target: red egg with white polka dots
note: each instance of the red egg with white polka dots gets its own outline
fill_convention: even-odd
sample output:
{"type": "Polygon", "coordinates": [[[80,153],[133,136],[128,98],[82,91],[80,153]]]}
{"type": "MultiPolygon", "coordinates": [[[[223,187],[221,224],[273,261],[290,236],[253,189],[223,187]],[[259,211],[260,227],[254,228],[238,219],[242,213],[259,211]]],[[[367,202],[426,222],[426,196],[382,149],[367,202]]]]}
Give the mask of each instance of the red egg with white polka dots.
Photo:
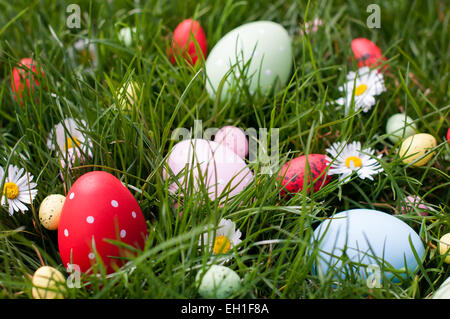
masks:
{"type": "Polygon", "coordinates": [[[73,264],[79,266],[82,272],[87,272],[96,263],[101,262],[108,274],[113,272],[125,262],[127,258],[135,255],[129,250],[107,241],[108,240],[118,241],[143,250],[148,232],[144,216],[136,200],[128,189],[123,185],[121,181],[109,173],[101,171],[94,171],[85,174],[78,178],[68,192],[61,214],[58,229],[58,240],[60,255],[64,265],[73,264]]]}
{"type": "Polygon", "coordinates": [[[304,155],[295,158],[284,164],[278,176],[281,181],[282,188],[280,193],[282,196],[288,193],[294,193],[301,192],[304,187],[304,182],[305,176],[307,177],[306,186],[309,194],[311,180],[310,175],[312,177],[313,185],[313,191],[316,192],[328,183],[331,178],[325,171],[328,165],[325,155],[319,154],[309,154],[308,157],[304,155]],[[309,166],[310,172],[307,167],[309,166]]]}

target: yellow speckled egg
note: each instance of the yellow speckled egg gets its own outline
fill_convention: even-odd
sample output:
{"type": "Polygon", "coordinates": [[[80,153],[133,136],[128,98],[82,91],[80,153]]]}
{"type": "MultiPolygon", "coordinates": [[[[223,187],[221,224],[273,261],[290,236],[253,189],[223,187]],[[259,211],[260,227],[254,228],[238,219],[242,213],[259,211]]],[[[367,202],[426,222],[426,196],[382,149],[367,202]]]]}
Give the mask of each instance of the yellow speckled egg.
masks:
{"type": "Polygon", "coordinates": [[[58,194],[53,194],[46,197],[42,202],[39,209],[39,219],[41,223],[46,229],[51,230],[56,230],[58,227],[60,216],[65,200],[65,196],[58,194]]]}
{"type": "Polygon", "coordinates": [[[446,233],[448,234],[443,235],[439,241],[438,248],[439,246],[439,253],[442,255],[447,255],[444,261],[446,263],[450,264],[450,233],[446,233]]]}
{"type": "Polygon", "coordinates": [[[436,147],[437,143],[436,139],[432,135],[424,133],[420,133],[411,136],[407,138],[402,142],[399,155],[402,159],[403,163],[408,164],[414,162],[412,165],[415,166],[421,166],[425,164],[432,158],[435,153],[434,151],[430,152],[432,148],[436,147]]]}
{"type": "Polygon", "coordinates": [[[32,278],[32,295],[34,299],[64,299],[65,283],[65,277],[56,269],[52,267],[48,266],[43,266],[36,270],[32,278]]]}

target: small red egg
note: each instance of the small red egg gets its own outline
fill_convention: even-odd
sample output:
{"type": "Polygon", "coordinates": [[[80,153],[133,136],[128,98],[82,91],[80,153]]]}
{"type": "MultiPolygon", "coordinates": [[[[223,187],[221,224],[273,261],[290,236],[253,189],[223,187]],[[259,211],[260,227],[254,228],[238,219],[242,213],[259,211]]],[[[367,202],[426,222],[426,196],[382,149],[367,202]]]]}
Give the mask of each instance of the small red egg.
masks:
{"type": "Polygon", "coordinates": [[[191,19],[186,19],[179,24],[174,31],[173,39],[172,43],[172,47],[170,51],[170,61],[175,65],[175,56],[182,56],[186,60],[194,66],[199,58],[203,60],[206,58],[207,52],[207,45],[206,36],[204,31],[199,22],[191,19]],[[202,52],[198,52],[194,39],[196,40],[201,51],[202,52]]]}
{"type": "Polygon", "coordinates": [[[87,272],[91,266],[95,264],[99,256],[108,274],[112,273],[115,266],[120,267],[125,262],[119,257],[129,257],[133,255],[129,250],[105,241],[106,239],[119,241],[143,250],[148,232],[144,216],[136,200],[128,189],[123,185],[121,181],[109,173],[101,171],[94,171],[85,174],[78,178],[70,189],[61,212],[58,228],[58,242],[61,259],[64,265],[77,264],[82,272],[87,272]]]}
{"type": "MultiPolygon", "coordinates": [[[[358,67],[362,67],[367,66],[373,68],[375,68],[384,63],[386,59],[382,54],[381,50],[376,44],[369,40],[365,38],[356,38],[352,40],[351,45],[352,50],[355,57],[358,61],[358,67]]],[[[387,69],[387,64],[385,64],[382,69],[384,70],[387,69]]]]}
{"type": "Polygon", "coordinates": [[[447,140],[450,144],[450,128],[448,128],[447,135],[447,140]]]}
{"type": "MultiPolygon", "coordinates": [[[[24,88],[24,82],[26,82],[27,87],[30,93],[34,91],[34,86],[38,86],[40,85],[36,77],[38,73],[36,63],[33,59],[29,58],[25,58],[20,61],[19,65],[13,68],[11,83],[12,89],[14,93],[14,98],[21,101],[24,88]]],[[[41,76],[44,76],[44,73],[41,69],[40,72],[41,76]]]]}
{"type": "MultiPolygon", "coordinates": [[[[325,155],[319,154],[309,154],[307,158],[305,155],[297,157],[284,164],[277,178],[283,178],[281,184],[282,188],[280,192],[282,196],[288,193],[294,193],[301,192],[303,189],[305,174],[309,174],[309,172],[305,172],[306,168],[306,161],[307,159],[311,171],[311,175],[314,181],[313,188],[314,192],[316,192],[330,181],[331,177],[327,175],[324,172],[328,165],[325,155]]],[[[306,185],[309,186],[310,181],[309,177],[306,185]]]]}

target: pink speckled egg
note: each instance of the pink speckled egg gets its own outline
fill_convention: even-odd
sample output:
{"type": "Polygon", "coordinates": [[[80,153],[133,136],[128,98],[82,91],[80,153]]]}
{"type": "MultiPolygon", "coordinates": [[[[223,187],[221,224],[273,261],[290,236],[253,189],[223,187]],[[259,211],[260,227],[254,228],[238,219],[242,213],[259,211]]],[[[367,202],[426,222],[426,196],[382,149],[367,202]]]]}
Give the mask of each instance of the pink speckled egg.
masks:
{"type": "Polygon", "coordinates": [[[237,127],[231,126],[225,126],[220,129],[215,135],[214,141],[220,144],[222,144],[229,148],[241,158],[245,158],[248,153],[248,141],[245,134],[243,130],[237,127]]]}
{"type": "MultiPolygon", "coordinates": [[[[203,184],[206,188],[210,199],[213,200],[225,193],[230,197],[234,196],[243,190],[253,179],[253,175],[242,158],[237,155],[229,148],[215,142],[202,139],[191,139],[181,141],[173,147],[167,160],[167,164],[175,176],[178,176],[178,182],[186,190],[191,177],[193,181],[193,186],[195,190],[200,190],[203,184]]],[[[169,190],[175,193],[179,191],[177,183],[174,183],[169,186],[169,190]]],[[[162,175],[168,179],[169,175],[165,168],[162,175]]]]}

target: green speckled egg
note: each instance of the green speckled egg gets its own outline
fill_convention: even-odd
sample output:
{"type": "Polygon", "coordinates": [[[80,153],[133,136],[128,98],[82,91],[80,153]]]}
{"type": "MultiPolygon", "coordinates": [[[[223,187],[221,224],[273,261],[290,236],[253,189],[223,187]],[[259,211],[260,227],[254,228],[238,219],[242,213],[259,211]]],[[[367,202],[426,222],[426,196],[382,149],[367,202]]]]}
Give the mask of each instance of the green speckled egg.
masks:
{"type": "Polygon", "coordinates": [[[292,54],[291,39],[286,30],[279,24],[269,21],[258,21],[243,25],[227,33],[212,49],[206,61],[206,88],[211,97],[215,98],[222,79],[226,77],[222,90],[221,100],[225,100],[236,87],[237,81],[243,80],[247,86],[250,94],[260,93],[264,95],[273,88],[277,90],[282,89],[287,83],[292,67],[292,54]]]}
{"type": "Polygon", "coordinates": [[[216,265],[212,265],[206,272],[203,276],[202,270],[197,274],[196,279],[197,283],[200,279],[201,281],[199,287],[199,294],[204,298],[213,298],[222,299],[230,297],[234,293],[238,291],[241,286],[241,282],[240,278],[234,271],[227,267],[223,266],[216,265]]]}
{"type": "Polygon", "coordinates": [[[388,134],[388,138],[394,143],[396,143],[401,139],[406,138],[410,136],[415,134],[417,128],[414,122],[410,117],[403,113],[398,113],[391,116],[388,120],[386,126],[386,133],[388,134]]]}
{"type": "Polygon", "coordinates": [[[402,142],[399,155],[402,159],[403,163],[408,164],[414,162],[413,166],[421,166],[427,163],[433,156],[435,153],[435,151],[429,151],[437,146],[437,141],[432,135],[424,133],[420,133],[411,136],[407,138],[402,142]]]}

